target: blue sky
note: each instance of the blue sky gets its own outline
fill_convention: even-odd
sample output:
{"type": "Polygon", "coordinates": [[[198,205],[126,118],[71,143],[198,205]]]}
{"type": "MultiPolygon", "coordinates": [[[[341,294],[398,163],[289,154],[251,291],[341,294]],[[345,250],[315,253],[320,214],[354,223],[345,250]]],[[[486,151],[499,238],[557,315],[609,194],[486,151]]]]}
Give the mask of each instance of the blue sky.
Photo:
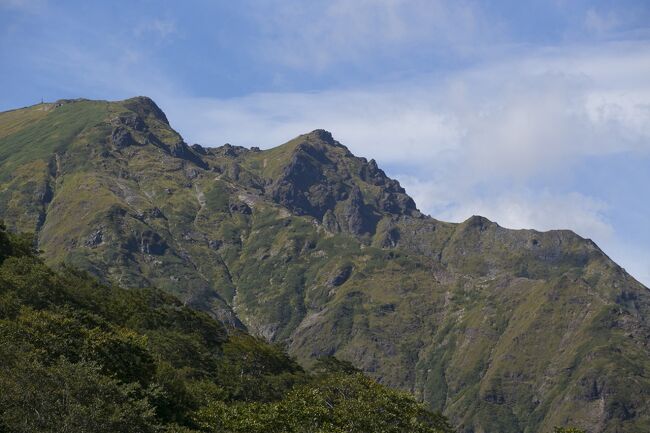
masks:
{"type": "Polygon", "coordinates": [[[482,214],[509,228],[568,228],[594,240],[616,261],[650,287],[650,3],[646,1],[583,1],[579,0],[519,1],[360,0],[302,1],[88,1],[0,0],[0,110],[71,97],[118,99],[145,94],[155,99],[188,142],[271,147],[314,128],[326,128],[358,155],[375,158],[388,174],[399,179],[423,211],[444,220],[461,221],[474,214],[482,214]]]}

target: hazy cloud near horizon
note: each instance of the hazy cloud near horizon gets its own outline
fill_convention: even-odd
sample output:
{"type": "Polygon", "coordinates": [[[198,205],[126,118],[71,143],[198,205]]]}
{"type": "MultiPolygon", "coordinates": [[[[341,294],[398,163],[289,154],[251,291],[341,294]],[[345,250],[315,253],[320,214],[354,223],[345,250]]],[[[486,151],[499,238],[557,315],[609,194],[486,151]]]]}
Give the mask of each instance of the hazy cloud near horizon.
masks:
{"type": "Polygon", "coordinates": [[[594,240],[613,258],[644,283],[650,286],[650,230],[646,224],[650,208],[650,7],[643,1],[605,2],[532,2],[522,5],[510,2],[363,0],[352,2],[247,1],[229,5],[198,2],[182,7],[173,2],[134,2],[97,5],[81,2],[56,3],[45,0],[0,0],[0,55],[4,66],[0,77],[9,86],[0,99],[0,108],[7,109],[46,99],[80,96],[113,100],[144,93],[155,99],[187,141],[210,145],[231,144],[271,147],[312,129],[326,128],[358,155],[373,158],[404,185],[422,210],[440,219],[459,221],[478,213],[511,228],[568,228],[594,240]],[[127,5],[132,14],[119,13],[127,5]]]}

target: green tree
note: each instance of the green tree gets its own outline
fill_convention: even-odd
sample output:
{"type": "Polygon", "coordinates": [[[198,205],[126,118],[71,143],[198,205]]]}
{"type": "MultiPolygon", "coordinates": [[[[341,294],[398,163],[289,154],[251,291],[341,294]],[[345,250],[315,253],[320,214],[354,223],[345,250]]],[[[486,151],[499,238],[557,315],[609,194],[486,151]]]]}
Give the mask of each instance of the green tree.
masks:
{"type": "Polygon", "coordinates": [[[220,402],[214,402],[197,412],[196,419],[201,427],[212,432],[245,433],[368,433],[452,433],[453,429],[442,415],[431,413],[407,394],[385,388],[371,379],[359,374],[346,375],[342,374],[333,374],[320,378],[317,382],[298,386],[289,392],[285,398],[277,402],[267,403],[241,403],[230,405],[220,402]]]}
{"type": "Polygon", "coordinates": [[[138,432],[147,433],[156,431],[156,422],[153,409],[146,398],[141,397],[138,386],[134,384],[124,384],[115,379],[101,374],[101,368],[95,364],[83,362],[72,363],[62,358],[48,367],[36,361],[28,362],[22,360],[0,375],[0,420],[7,430],[13,433],[29,433],[40,432],[47,433],[84,432],[107,433],[138,432]]]}

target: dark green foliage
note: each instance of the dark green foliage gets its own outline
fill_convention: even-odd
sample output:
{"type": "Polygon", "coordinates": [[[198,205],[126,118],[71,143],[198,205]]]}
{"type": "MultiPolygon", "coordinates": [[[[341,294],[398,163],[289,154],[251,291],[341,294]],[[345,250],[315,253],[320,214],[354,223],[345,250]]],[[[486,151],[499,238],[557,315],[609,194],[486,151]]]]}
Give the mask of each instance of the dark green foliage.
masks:
{"type": "Polygon", "coordinates": [[[29,256],[35,254],[36,252],[33,246],[34,243],[33,236],[29,234],[14,234],[7,232],[4,224],[0,220],[0,265],[4,260],[4,259],[11,256],[16,257],[29,256]]]}
{"type": "Polygon", "coordinates": [[[396,391],[388,391],[372,380],[360,374],[332,374],[312,383],[294,388],[282,401],[268,403],[253,403],[229,405],[222,402],[214,402],[197,412],[196,419],[202,427],[211,432],[244,433],[306,433],[310,432],[347,433],[396,433],[400,432],[419,433],[451,433],[453,430],[443,416],[428,412],[421,404],[417,404],[407,394],[396,391]]]}
{"type": "Polygon", "coordinates": [[[306,377],[301,367],[277,346],[271,345],[261,340],[242,333],[236,332],[222,347],[223,353],[218,369],[218,381],[231,400],[262,401],[277,400],[296,383],[304,382],[306,377]]]}
{"type": "Polygon", "coordinates": [[[351,363],[347,361],[340,360],[333,356],[324,356],[318,358],[313,369],[314,372],[322,374],[336,373],[351,374],[358,373],[362,372],[351,363]]]}
{"type": "Polygon", "coordinates": [[[140,388],[134,384],[126,384],[115,378],[102,374],[101,369],[95,364],[82,361],[73,363],[63,357],[48,365],[24,356],[18,356],[14,363],[4,364],[0,378],[0,421],[7,432],[25,433],[44,432],[130,432],[135,431],[144,433],[156,431],[157,424],[154,414],[154,410],[140,388]]]}

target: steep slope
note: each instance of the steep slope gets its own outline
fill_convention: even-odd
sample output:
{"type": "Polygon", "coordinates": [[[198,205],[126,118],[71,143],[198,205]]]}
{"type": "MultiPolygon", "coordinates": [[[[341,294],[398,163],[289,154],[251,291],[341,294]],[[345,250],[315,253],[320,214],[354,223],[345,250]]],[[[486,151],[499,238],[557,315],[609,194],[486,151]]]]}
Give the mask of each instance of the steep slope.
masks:
{"type": "Polygon", "coordinates": [[[0,215],[11,228],[36,231],[45,259],[53,265],[63,260],[125,286],[156,286],[178,295],[187,304],[283,345],[308,366],[316,356],[336,354],[378,378],[382,383],[409,391],[448,415],[463,432],[541,432],[563,424],[576,424],[594,432],[650,430],[649,292],[589,241],[567,231],[508,230],[478,216],[456,225],[422,215],[397,181],[388,178],[373,161],[355,157],[326,131],[316,130],[270,150],[249,149],[228,145],[213,149],[186,145],[151,99],[137,98],[120,102],[71,101],[42,105],[0,114],[0,215]]]}

